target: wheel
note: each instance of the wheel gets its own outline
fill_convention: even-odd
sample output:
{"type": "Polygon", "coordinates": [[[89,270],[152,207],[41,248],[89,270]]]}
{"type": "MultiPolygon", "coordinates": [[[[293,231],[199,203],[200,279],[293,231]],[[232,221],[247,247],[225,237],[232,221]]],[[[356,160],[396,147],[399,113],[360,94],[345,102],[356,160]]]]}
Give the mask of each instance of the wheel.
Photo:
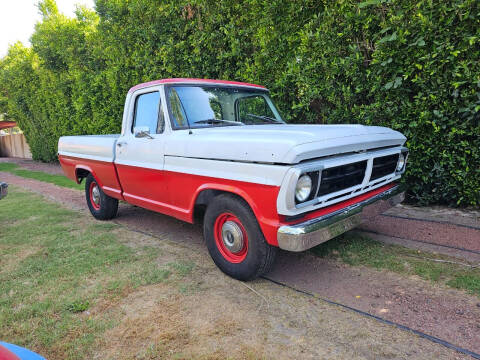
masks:
{"type": "Polygon", "coordinates": [[[255,216],[246,202],[238,197],[228,194],[223,194],[214,198],[207,208],[204,219],[204,236],[208,250],[215,264],[226,274],[238,280],[246,281],[254,279],[268,272],[273,265],[277,249],[266,242],[255,216]]]}
{"type": "Polygon", "coordinates": [[[91,213],[96,219],[101,220],[108,220],[113,218],[116,216],[118,208],[118,200],[111,197],[105,194],[100,187],[91,173],[86,177],[85,187],[86,199],[89,209],[91,213]]]}

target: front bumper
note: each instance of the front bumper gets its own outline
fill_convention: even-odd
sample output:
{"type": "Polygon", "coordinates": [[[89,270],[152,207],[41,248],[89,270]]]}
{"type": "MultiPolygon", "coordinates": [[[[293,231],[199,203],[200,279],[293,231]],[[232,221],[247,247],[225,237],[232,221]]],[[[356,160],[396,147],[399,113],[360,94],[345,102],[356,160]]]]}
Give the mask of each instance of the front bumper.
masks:
{"type": "Polygon", "coordinates": [[[0,182],[0,201],[3,198],[7,196],[8,190],[8,184],[4,183],[5,182],[0,182]]]}
{"type": "Polygon", "coordinates": [[[298,224],[281,226],[278,230],[277,235],[278,244],[281,249],[296,252],[303,251],[336,237],[383,212],[400,203],[404,200],[404,193],[399,185],[397,185],[389,189],[372,197],[337,211],[298,224]]]}

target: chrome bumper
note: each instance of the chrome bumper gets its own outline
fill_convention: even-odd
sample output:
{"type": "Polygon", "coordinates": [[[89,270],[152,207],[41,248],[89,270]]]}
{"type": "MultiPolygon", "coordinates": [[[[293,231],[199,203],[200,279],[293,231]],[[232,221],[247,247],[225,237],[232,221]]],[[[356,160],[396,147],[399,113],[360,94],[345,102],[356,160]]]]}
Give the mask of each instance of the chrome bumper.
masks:
{"type": "Polygon", "coordinates": [[[399,185],[396,186],[370,198],[329,214],[294,225],[286,225],[282,226],[278,229],[277,236],[279,247],[282,249],[295,252],[303,251],[334,238],[368,220],[396,205],[400,203],[404,200],[404,193],[399,185]]]}
{"type": "Polygon", "coordinates": [[[7,196],[8,190],[8,184],[4,183],[5,182],[0,182],[0,201],[3,198],[7,196]]]}

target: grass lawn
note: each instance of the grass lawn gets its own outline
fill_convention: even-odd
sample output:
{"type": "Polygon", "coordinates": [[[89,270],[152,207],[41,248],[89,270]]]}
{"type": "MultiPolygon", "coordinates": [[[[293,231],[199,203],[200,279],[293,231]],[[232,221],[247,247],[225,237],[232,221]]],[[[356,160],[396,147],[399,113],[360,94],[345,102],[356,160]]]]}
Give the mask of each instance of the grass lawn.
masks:
{"type": "Polygon", "coordinates": [[[79,190],[84,190],[84,184],[78,184],[75,182],[62,175],[49,174],[41,171],[34,171],[20,168],[17,164],[11,163],[0,163],[0,171],[8,172],[15,175],[23,177],[37,180],[45,182],[52,183],[59,186],[71,188],[79,190]]]}
{"type": "Polygon", "coordinates": [[[123,296],[143,285],[154,284],[185,276],[192,270],[193,265],[173,262],[164,266],[158,266],[155,260],[161,254],[158,248],[150,246],[134,249],[121,242],[125,230],[116,224],[87,221],[76,212],[67,210],[38,196],[11,185],[9,195],[0,202],[0,335],[2,340],[32,348],[50,359],[79,359],[88,358],[89,351],[97,336],[115,324],[115,317],[99,315],[94,318],[87,315],[94,304],[123,296]]]}
{"type": "Polygon", "coordinates": [[[349,233],[320,245],[310,250],[317,256],[336,259],[353,266],[366,266],[378,269],[386,269],[401,274],[416,275],[424,279],[443,284],[455,288],[465,290],[480,297],[480,264],[476,267],[472,267],[449,263],[449,261],[464,263],[464,261],[437,254],[427,253],[399,246],[385,244],[360,235],[356,233],[349,233]]]}

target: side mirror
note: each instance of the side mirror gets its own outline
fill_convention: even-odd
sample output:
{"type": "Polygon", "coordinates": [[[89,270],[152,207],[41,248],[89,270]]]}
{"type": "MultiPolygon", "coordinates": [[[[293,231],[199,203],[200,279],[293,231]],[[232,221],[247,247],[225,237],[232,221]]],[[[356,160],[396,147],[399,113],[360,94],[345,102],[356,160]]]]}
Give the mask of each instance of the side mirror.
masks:
{"type": "Polygon", "coordinates": [[[134,136],[137,138],[148,138],[152,139],[154,138],[150,135],[150,131],[149,127],[145,126],[141,126],[139,127],[134,127],[134,136]]]}

